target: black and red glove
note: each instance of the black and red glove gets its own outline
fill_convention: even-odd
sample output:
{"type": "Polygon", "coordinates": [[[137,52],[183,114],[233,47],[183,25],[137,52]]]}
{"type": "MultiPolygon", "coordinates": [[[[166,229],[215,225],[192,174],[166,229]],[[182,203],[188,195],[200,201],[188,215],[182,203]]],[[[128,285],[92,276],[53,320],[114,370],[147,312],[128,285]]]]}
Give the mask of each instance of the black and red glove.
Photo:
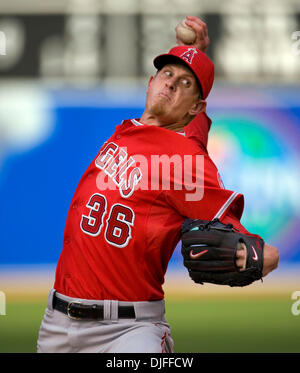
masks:
{"type": "Polygon", "coordinates": [[[242,234],[234,230],[232,224],[223,224],[217,219],[210,221],[191,219],[187,219],[183,222],[181,231],[182,235],[182,246],[181,250],[184,261],[184,265],[188,270],[190,276],[194,282],[202,284],[207,283],[234,286],[246,286],[262,278],[263,258],[264,241],[260,238],[255,237],[242,234]],[[245,265],[243,269],[238,268],[236,264],[236,254],[239,249],[245,250],[246,254],[245,265]]]}

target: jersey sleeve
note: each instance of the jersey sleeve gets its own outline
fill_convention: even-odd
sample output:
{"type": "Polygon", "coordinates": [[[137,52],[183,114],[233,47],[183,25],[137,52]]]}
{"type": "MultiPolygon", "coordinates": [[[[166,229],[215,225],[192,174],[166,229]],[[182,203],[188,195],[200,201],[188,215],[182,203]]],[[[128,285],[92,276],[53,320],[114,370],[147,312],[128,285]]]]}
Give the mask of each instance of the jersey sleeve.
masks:
{"type": "Polygon", "coordinates": [[[239,193],[225,189],[219,175],[218,169],[208,155],[198,154],[190,157],[186,157],[181,169],[174,170],[173,184],[174,189],[166,193],[166,197],[169,204],[184,218],[190,218],[207,220],[211,220],[217,218],[225,224],[231,223],[238,232],[261,239],[259,235],[251,233],[242,225],[240,221],[244,210],[244,196],[239,193]]]}
{"type": "Polygon", "coordinates": [[[177,165],[172,179],[172,186],[171,190],[165,192],[165,197],[170,206],[185,218],[191,218],[209,220],[216,218],[223,219],[229,210],[238,221],[241,218],[244,206],[244,198],[242,194],[225,189],[223,187],[219,177],[218,169],[207,154],[196,154],[189,156],[185,156],[181,165],[177,165]]]}
{"type": "Polygon", "coordinates": [[[184,131],[187,138],[193,141],[207,154],[208,135],[211,125],[212,122],[205,112],[201,112],[185,127],[184,131]]]}

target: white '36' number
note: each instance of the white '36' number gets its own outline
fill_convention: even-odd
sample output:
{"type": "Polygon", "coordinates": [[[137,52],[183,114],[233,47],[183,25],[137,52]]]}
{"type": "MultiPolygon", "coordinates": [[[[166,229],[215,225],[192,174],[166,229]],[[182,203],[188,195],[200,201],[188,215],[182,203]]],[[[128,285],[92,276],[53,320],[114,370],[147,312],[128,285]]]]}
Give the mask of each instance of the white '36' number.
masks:
{"type": "MultiPolygon", "coordinates": [[[[132,237],[131,233],[135,216],[133,210],[127,206],[116,202],[111,208],[106,222],[106,226],[104,236],[106,241],[110,244],[117,247],[124,247],[128,245],[128,243],[132,237]]],[[[82,215],[80,226],[84,233],[94,237],[100,234],[104,225],[104,218],[107,212],[107,201],[104,195],[94,193],[90,198],[86,206],[89,210],[89,215],[82,215]]]]}

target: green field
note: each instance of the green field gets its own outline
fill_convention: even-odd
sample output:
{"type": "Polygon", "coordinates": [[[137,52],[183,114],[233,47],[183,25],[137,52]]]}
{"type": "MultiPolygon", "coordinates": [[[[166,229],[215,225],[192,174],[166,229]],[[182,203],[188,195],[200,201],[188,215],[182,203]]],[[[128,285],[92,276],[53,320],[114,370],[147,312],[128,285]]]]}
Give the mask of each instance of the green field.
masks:
{"type": "Polygon", "coordinates": [[[254,297],[249,300],[240,298],[226,299],[207,298],[203,300],[168,301],[167,308],[167,315],[172,331],[176,352],[258,352],[300,352],[300,316],[294,316],[291,312],[291,303],[290,299],[270,298],[263,299],[254,297]]]}
{"type": "MultiPolygon", "coordinates": [[[[166,315],[172,329],[172,333],[175,344],[175,352],[300,352],[300,316],[294,316],[291,312],[291,301],[288,297],[278,296],[258,297],[252,296],[247,299],[243,297],[223,297],[212,296],[199,299],[188,298],[184,299],[166,298],[166,315]]],[[[37,336],[40,324],[45,309],[46,295],[42,300],[38,298],[25,301],[7,299],[6,316],[0,316],[0,352],[35,352],[37,336]]]]}

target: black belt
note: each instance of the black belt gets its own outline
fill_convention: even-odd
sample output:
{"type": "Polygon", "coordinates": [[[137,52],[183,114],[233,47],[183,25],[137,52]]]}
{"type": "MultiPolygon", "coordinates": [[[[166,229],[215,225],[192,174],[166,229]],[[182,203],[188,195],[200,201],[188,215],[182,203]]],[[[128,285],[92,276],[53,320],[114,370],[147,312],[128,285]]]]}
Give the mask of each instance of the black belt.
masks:
{"type": "MultiPolygon", "coordinates": [[[[59,298],[54,294],[53,299],[53,308],[67,315],[72,319],[81,320],[104,320],[104,306],[96,304],[90,305],[86,305],[79,302],[81,301],[72,301],[68,302],[59,298]]],[[[135,312],[133,306],[122,306],[118,305],[118,318],[135,318],[135,312]]]]}

